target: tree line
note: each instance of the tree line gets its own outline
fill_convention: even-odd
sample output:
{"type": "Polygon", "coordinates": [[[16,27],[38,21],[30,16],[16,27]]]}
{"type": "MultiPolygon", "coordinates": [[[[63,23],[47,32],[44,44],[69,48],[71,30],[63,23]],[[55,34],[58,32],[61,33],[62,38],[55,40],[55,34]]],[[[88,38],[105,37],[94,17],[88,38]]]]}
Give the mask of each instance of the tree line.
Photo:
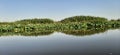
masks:
{"type": "Polygon", "coordinates": [[[120,19],[116,20],[107,20],[107,18],[101,17],[87,16],[72,16],[74,17],[69,17],[57,22],[56,22],[52,20],[47,18],[43,19],[37,19],[39,18],[31,19],[26,19],[18,21],[12,22],[0,22],[0,32],[29,32],[33,31],[37,32],[44,31],[58,31],[73,30],[81,30],[96,29],[94,30],[101,29],[112,28],[116,28],[120,27],[120,19]]]}
{"type": "MultiPolygon", "coordinates": [[[[60,21],[57,21],[62,23],[76,22],[105,22],[109,21],[107,18],[102,17],[88,16],[72,16],[74,17],[69,17],[64,19],[60,21]]],[[[41,23],[39,24],[50,23],[55,23],[56,21],[54,21],[48,18],[41,18],[43,19],[39,18],[36,18],[32,19],[26,19],[13,22],[0,22],[0,24],[14,23],[19,23],[24,24],[28,23],[37,24],[41,23]]],[[[115,22],[119,22],[120,20],[120,19],[115,20],[113,19],[111,20],[109,20],[115,22]]]]}

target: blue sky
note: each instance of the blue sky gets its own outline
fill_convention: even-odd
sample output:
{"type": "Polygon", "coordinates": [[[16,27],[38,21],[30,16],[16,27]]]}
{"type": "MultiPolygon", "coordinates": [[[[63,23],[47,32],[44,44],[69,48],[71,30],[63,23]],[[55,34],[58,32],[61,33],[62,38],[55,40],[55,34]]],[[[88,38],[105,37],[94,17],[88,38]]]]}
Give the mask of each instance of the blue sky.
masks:
{"type": "Polygon", "coordinates": [[[50,18],[54,20],[60,20],[65,18],[68,17],[79,15],[87,15],[96,16],[105,17],[109,19],[116,19],[120,18],[120,0],[0,0],[0,21],[12,21],[24,19],[39,18],[50,18]]]}

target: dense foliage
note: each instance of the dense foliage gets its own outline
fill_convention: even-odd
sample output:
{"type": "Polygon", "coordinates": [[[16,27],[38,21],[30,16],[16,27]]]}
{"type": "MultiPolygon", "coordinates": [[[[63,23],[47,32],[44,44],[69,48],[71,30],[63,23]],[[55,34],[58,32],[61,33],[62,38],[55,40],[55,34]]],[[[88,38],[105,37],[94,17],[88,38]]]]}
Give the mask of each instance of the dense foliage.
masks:
{"type": "Polygon", "coordinates": [[[98,17],[90,16],[74,16],[72,17],[66,18],[60,21],[63,22],[88,22],[101,21],[107,21],[107,19],[102,17],[98,17]]]}
{"type": "Polygon", "coordinates": [[[19,21],[13,22],[1,22],[0,25],[0,32],[4,33],[5,32],[14,32],[16,33],[21,32],[19,33],[33,32],[37,33],[43,31],[65,31],[70,30],[68,31],[77,30],[86,30],[91,29],[89,30],[96,29],[94,30],[102,29],[117,28],[119,28],[120,26],[120,22],[119,18],[118,20],[113,20],[115,21],[111,20],[109,21],[105,18],[100,17],[86,16],[76,16],[68,18],[67,18],[63,20],[60,21],[62,22],[54,22],[53,20],[49,19],[27,19],[19,21]]]}
{"type": "Polygon", "coordinates": [[[16,21],[16,23],[24,23],[22,24],[29,23],[35,24],[46,23],[54,23],[54,21],[50,19],[44,18],[46,19],[40,19],[34,18],[36,19],[23,19],[25,20],[16,21]]]}

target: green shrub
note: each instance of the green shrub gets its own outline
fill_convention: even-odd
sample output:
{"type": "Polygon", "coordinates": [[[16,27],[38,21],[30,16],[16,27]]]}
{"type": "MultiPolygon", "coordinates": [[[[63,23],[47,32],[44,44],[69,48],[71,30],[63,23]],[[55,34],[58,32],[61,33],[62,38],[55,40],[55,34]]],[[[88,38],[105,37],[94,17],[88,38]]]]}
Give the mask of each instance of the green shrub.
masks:
{"type": "Polygon", "coordinates": [[[63,22],[88,22],[101,21],[107,21],[107,19],[102,17],[98,17],[90,16],[72,16],[74,17],[69,17],[62,20],[60,21],[63,22]]]}

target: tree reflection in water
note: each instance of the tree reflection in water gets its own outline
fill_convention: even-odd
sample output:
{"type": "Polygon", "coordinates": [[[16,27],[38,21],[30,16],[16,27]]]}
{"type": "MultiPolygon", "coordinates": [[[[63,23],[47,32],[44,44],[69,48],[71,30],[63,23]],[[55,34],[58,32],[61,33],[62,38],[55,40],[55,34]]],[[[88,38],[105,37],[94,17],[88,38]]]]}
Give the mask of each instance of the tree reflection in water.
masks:
{"type": "MultiPolygon", "coordinates": [[[[104,33],[106,31],[110,29],[116,29],[116,28],[91,28],[91,29],[88,28],[88,29],[81,29],[81,30],[59,30],[59,32],[61,32],[67,35],[74,35],[74,36],[86,36],[86,35],[93,35],[93,34],[104,33]]],[[[19,36],[36,36],[37,37],[37,36],[50,35],[50,34],[53,34],[55,31],[57,32],[56,30],[46,30],[46,31],[30,31],[30,32],[0,32],[0,36],[13,36],[13,35],[16,35],[17,36],[19,35],[19,36]]],[[[117,29],[119,29],[117,28],[117,29]]]]}

